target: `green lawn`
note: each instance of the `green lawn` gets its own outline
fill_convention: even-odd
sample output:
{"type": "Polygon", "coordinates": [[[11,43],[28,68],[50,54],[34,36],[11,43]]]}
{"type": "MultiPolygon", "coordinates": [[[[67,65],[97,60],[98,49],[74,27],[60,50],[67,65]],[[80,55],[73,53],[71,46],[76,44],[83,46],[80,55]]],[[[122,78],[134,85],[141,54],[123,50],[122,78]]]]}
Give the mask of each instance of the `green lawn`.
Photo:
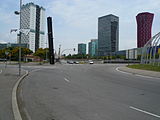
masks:
{"type": "Polygon", "coordinates": [[[135,69],[138,69],[147,70],[160,72],[160,66],[155,66],[147,64],[136,64],[132,65],[127,65],[127,67],[135,69]]]}

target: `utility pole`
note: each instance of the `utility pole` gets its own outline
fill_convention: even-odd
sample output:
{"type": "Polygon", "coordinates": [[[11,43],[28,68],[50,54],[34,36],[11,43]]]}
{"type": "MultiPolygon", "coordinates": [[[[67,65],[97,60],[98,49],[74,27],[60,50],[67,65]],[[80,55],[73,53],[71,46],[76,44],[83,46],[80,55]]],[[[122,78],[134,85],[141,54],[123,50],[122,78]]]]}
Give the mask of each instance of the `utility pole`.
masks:
{"type": "Polygon", "coordinates": [[[20,32],[19,35],[20,33],[19,40],[19,77],[21,74],[21,10],[22,4],[22,0],[20,0],[20,13],[19,11],[20,19],[20,32]]]}
{"type": "MultiPolygon", "coordinates": [[[[19,77],[21,74],[21,12],[22,4],[22,0],[20,0],[20,11],[15,11],[15,14],[18,15],[19,15],[20,19],[19,25],[20,23],[19,27],[20,25],[19,32],[19,77]]],[[[12,30],[11,29],[11,33],[13,31],[16,31],[16,29],[12,30]]]]}

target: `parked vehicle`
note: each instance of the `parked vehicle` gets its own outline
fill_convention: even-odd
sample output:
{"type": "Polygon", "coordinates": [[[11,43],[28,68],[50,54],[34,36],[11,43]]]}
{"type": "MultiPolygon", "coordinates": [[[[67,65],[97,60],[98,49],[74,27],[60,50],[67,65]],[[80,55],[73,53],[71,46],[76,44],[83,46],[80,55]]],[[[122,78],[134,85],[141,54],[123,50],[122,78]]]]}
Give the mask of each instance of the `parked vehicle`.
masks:
{"type": "Polygon", "coordinates": [[[79,62],[78,61],[74,61],[74,64],[79,64],[79,62]]]}
{"type": "Polygon", "coordinates": [[[88,64],[93,64],[95,63],[91,60],[87,61],[90,63],[88,64]]]}
{"type": "Polygon", "coordinates": [[[74,62],[70,60],[66,62],[69,64],[74,64],[74,62]]]}

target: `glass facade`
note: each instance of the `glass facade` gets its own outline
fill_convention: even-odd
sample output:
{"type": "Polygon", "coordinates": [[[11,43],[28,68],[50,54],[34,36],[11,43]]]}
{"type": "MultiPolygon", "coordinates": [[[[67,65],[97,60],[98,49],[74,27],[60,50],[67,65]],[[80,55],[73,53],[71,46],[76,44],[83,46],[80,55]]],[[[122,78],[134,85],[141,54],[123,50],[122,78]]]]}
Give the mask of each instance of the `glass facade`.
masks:
{"type": "Polygon", "coordinates": [[[91,56],[97,56],[98,54],[98,40],[96,39],[92,39],[90,43],[89,41],[88,48],[88,54],[91,56]]]}
{"type": "Polygon", "coordinates": [[[98,55],[101,56],[106,56],[111,54],[119,50],[119,17],[118,17],[114,15],[111,14],[109,15],[98,18],[98,55]]]}
{"type": "Polygon", "coordinates": [[[80,43],[82,44],[78,44],[78,54],[86,54],[86,44],[80,43]]]}

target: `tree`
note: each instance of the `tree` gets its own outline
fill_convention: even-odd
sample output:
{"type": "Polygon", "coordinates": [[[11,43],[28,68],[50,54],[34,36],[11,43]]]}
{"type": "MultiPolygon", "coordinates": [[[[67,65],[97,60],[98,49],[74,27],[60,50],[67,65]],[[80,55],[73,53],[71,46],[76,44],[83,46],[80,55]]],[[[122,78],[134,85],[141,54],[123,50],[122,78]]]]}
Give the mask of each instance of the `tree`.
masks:
{"type": "Polygon", "coordinates": [[[40,59],[40,65],[43,58],[44,60],[46,57],[46,50],[42,48],[39,48],[34,54],[34,56],[38,56],[40,59]]]}
{"type": "Polygon", "coordinates": [[[29,55],[33,53],[34,52],[27,48],[22,48],[21,52],[22,50],[22,57],[29,54],[29,55]]]}
{"type": "MultiPolygon", "coordinates": [[[[18,60],[19,58],[19,47],[14,47],[11,52],[11,56],[12,60],[18,60]]],[[[21,48],[21,56],[22,58],[27,55],[29,55],[33,53],[30,49],[26,48],[21,48]]]]}
{"type": "Polygon", "coordinates": [[[11,52],[11,56],[12,60],[18,60],[19,58],[19,47],[15,47],[11,52]]]}
{"type": "MultiPolygon", "coordinates": [[[[1,50],[0,51],[0,58],[6,58],[10,56],[11,59],[14,60],[18,60],[19,58],[19,47],[7,47],[9,48],[5,48],[1,50]],[[7,57],[5,53],[6,52],[8,52],[9,53],[7,57]]],[[[34,53],[29,49],[27,48],[21,48],[21,54],[22,58],[26,55],[34,53]]]]}
{"type": "Polygon", "coordinates": [[[5,54],[5,50],[3,49],[1,50],[0,51],[0,58],[6,58],[5,54]]]}

